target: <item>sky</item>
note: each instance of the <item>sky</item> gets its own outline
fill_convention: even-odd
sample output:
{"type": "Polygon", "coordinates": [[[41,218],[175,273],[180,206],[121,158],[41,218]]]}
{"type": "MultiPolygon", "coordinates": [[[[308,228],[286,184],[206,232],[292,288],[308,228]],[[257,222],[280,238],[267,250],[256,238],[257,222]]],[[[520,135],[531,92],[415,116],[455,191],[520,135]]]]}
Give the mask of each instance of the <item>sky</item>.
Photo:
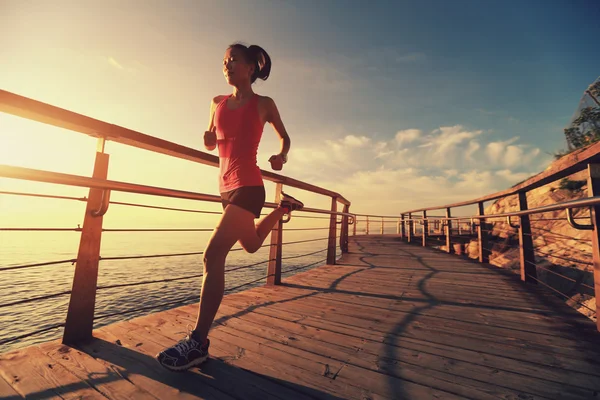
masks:
{"type": "MultiPolygon", "coordinates": [[[[0,0],[0,89],[28,97],[203,151],[202,136],[208,122],[210,100],[216,95],[232,92],[222,74],[221,58],[229,43],[260,44],[274,61],[269,80],[254,84],[255,92],[274,98],[293,143],[283,174],[339,192],[351,201],[353,212],[397,215],[404,210],[470,199],[504,189],[545,169],[558,151],[566,147],[563,133],[586,87],[599,76],[600,54],[595,43],[600,33],[600,3],[596,1],[372,1],[279,1],[271,0],[171,1],[139,0],[98,2],[67,0],[46,1],[0,0]]],[[[0,113],[0,163],[89,176],[93,167],[96,139],[0,113]]],[[[110,156],[109,179],[217,194],[217,169],[109,142],[106,149],[110,156]]],[[[1,225],[43,224],[71,225],[82,220],[81,208],[62,209],[53,202],[0,195],[1,225]]],[[[191,223],[187,215],[143,212],[114,207],[107,215],[113,225],[182,226],[191,223]]],[[[0,179],[0,189],[86,195],[86,190],[0,179]]],[[[259,151],[259,166],[269,170],[268,158],[279,150],[275,132],[266,125],[259,151]]],[[[330,200],[288,187],[288,191],[312,207],[328,208],[330,200]]],[[[183,202],[113,193],[112,199],[179,205],[183,202]]],[[[274,184],[267,182],[267,197],[272,200],[274,184]]],[[[206,204],[201,207],[218,211],[219,204],[206,204]]]]}

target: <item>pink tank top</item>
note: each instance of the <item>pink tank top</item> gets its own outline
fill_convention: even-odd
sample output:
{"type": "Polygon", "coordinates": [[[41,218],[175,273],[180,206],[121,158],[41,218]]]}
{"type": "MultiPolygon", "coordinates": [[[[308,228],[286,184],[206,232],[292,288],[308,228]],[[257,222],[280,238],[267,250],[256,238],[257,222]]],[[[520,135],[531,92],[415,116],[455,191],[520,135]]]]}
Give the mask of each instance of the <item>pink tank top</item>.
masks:
{"type": "Polygon", "coordinates": [[[214,121],[216,128],[220,170],[219,179],[219,189],[221,193],[230,191],[243,186],[263,186],[262,174],[257,164],[257,153],[263,130],[263,124],[260,119],[258,108],[259,98],[256,94],[242,106],[232,110],[227,105],[228,96],[219,103],[215,111],[214,121]]]}

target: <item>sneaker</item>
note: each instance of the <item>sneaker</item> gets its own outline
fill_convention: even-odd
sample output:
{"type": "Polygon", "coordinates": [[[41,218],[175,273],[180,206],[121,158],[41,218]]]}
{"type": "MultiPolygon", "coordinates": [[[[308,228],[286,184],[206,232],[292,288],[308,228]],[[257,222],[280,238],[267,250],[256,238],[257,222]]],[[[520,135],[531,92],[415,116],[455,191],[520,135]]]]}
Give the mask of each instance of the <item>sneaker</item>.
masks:
{"type": "Polygon", "coordinates": [[[286,209],[286,213],[288,214],[293,211],[302,209],[305,205],[300,201],[289,195],[283,192],[282,193],[282,197],[279,206],[285,209],[286,209]]]}
{"type": "Polygon", "coordinates": [[[207,359],[209,355],[208,351],[210,343],[209,339],[207,339],[205,344],[202,344],[193,338],[191,330],[186,337],[175,345],[162,351],[158,354],[156,356],[157,361],[165,368],[172,371],[182,371],[201,364],[207,359]]]}

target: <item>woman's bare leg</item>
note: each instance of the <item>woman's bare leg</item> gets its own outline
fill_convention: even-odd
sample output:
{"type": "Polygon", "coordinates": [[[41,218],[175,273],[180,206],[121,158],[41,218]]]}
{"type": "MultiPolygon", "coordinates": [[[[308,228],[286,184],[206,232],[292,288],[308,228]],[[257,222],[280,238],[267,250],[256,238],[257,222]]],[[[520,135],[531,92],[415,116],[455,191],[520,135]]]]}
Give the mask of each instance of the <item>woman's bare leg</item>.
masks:
{"type": "Polygon", "coordinates": [[[276,209],[254,226],[254,216],[251,212],[234,205],[228,205],[225,210],[219,223],[211,237],[204,253],[204,272],[198,318],[194,330],[196,339],[203,343],[206,339],[223,297],[224,291],[224,271],[226,258],[230,250],[238,240],[245,250],[254,253],[260,248],[276,223],[284,214],[283,209],[276,209]]]}

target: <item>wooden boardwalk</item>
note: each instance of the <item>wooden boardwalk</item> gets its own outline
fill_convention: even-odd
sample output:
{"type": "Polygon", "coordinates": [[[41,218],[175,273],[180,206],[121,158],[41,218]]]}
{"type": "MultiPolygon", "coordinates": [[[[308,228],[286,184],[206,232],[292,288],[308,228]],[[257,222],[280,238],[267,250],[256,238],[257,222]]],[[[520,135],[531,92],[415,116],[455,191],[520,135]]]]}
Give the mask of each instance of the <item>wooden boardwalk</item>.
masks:
{"type": "Polygon", "coordinates": [[[595,325],[541,289],[520,283],[517,276],[458,257],[400,242],[398,238],[389,236],[350,237],[350,252],[337,265],[320,267],[285,280],[280,287],[261,287],[226,296],[217,319],[219,325],[211,331],[211,359],[203,367],[178,374],[163,370],[152,357],[160,350],[180,339],[196,316],[197,306],[186,306],[97,329],[93,342],[72,349],[55,342],[0,355],[0,399],[42,398],[179,399],[479,399],[600,399],[600,334],[595,333],[595,325]]]}

